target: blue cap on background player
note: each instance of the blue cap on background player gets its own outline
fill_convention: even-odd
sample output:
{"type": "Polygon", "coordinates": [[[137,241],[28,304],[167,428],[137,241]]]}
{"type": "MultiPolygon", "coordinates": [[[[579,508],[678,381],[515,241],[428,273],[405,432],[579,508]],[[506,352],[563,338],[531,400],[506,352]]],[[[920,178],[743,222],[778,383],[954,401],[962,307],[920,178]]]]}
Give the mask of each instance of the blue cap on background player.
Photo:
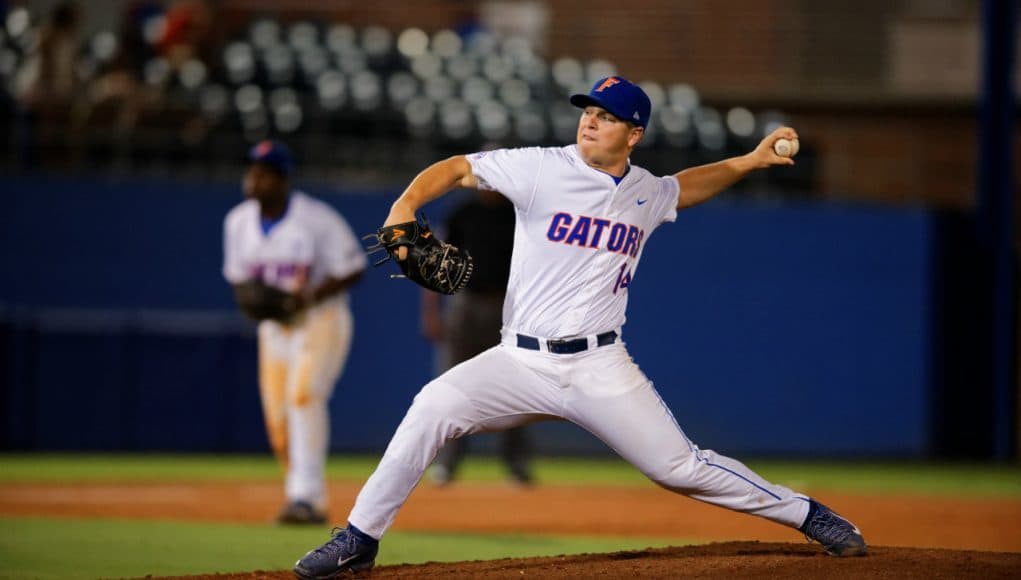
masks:
{"type": "Polygon", "coordinates": [[[570,104],[582,108],[592,105],[599,106],[621,119],[642,127],[646,129],[651,113],[651,101],[644,91],[637,85],[622,77],[613,76],[601,79],[594,84],[592,90],[587,94],[575,94],[570,97],[570,104]]]}
{"type": "Polygon", "coordinates": [[[250,149],[248,155],[248,161],[251,163],[258,163],[266,165],[272,168],[283,177],[288,178],[294,167],[293,157],[288,147],[283,142],[272,140],[262,140],[250,149]]]}

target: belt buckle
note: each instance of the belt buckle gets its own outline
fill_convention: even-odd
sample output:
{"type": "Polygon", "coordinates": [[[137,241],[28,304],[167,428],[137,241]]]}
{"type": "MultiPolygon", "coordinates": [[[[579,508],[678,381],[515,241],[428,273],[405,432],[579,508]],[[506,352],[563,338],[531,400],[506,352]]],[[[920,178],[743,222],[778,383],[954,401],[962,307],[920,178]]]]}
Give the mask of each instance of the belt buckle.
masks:
{"type": "Polygon", "coordinates": [[[547,347],[549,352],[557,354],[573,354],[587,350],[587,339],[583,338],[577,338],[573,339],[553,339],[547,340],[547,347]]]}
{"type": "Polygon", "coordinates": [[[569,341],[565,339],[550,339],[546,341],[547,343],[547,352],[558,354],[561,349],[559,348],[569,341]]]}

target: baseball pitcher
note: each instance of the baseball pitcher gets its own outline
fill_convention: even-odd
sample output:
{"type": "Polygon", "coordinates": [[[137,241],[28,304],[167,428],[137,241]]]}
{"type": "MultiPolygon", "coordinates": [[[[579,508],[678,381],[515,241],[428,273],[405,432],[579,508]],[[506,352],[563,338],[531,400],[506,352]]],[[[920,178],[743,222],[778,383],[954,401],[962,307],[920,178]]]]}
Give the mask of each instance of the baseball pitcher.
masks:
{"type": "Polygon", "coordinates": [[[290,188],[289,181],[293,168],[292,156],[283,142],[261,141],[250,150],[242,188],[247,199],[229,212],[224,223],[224,277],[231,283],[239,308],[258,324],[259,385],[267,433],[272,448],[286,474],[285,490],[287,502],[276,520],[281,523],[314,524],[326,522],[325,462],[329,443],[328,401],[348,355],[353,329],[347,291],[361,276],[367,263],[363,249],[344,219],[330,205],[290,188]]]}
{"type": "Polygon", "coordinates": [[[782,127],[767,135],[751,153],[660,177],[630,163],[629,155],[645,133],[652,105],[643,90],[620,76],[599,80],[588,93],[571,96],[571,103],[582,109],[574,145],[560,148],[505,149],[453,157],[432,165],[417,176],[393,206],[377,238],[410,279],[443,292],[456,291],[470,267],[470,256],[433,238],[413,217],[421,206],[457,186],[499,191],[515,205],[516,221],[512,264],[504,306],[502,343],[446,372],[423,387],[394,435],[380,463],[357,497],[346,527],[336,529],[331,539],[299,560],[293,570],[299,578],[330,578],[344,571],[368,571],[374,564],[379,542],[440,447],[450,439],[485,430],[501,430],[554,416],[566,419],[591,432],[662,488],[725,508],[759,516],[801,531],[833,555],[863,555],[867,548],[858,528],[817,501],[764,479],[738,461],[697,446],[683,431],[651,382],[632,359],[622,341],[629,287],[641,282],[636,270],[646,244],[656,227],[676,220],[677,212],[707,200],[755,170],[794,162],[772,150],[776,140],[798,138],[792,127],[782,127]]]}

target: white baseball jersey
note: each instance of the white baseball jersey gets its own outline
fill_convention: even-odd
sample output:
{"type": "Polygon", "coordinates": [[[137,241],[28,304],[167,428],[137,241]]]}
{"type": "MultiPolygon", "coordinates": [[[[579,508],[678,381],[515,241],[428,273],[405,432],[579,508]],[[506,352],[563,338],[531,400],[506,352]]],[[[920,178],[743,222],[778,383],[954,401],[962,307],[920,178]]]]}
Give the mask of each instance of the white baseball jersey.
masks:
{"type": "Polygon", "coordinates": [[[270,285],[292,292],[297,289],[304,272],[308,274],[307,287],[315,287],[327,277],[345,278],[365,268],[368,263],[363,250],[348,224],[330,205],[299,192],[294,192],[290,197],[288,208],[278,224],[265,235],[260,224],[260,206],[256,200],[246,200],[230,211],[225,219],[223,276],[233,284],[256,278],[270,285]]]}
{"type": "Polygon", "coordinates": [[[679,186],[675,176],[657,177],[633,165],[618,185],[611,175],[588,166],[579,156],[575,145],[559,148],[501,149],[467,156],[480,187],[501,192],[515,204],[517,216],[514,251],[504,311],[504,328],[537,337],[562,338],[590,335],[620,328],[624,324],[629,285],[634,277],[646,240],[661,223],[675,220],[679,186]]]}

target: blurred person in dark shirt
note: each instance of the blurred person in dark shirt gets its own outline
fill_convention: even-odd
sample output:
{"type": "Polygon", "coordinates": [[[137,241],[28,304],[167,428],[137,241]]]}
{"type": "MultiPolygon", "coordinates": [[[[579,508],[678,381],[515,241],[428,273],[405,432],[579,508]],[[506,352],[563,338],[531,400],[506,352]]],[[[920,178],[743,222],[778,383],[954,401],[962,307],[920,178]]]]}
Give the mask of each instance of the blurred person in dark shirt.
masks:
{"type": "MultiPolygon", "coordinates": [[[[429,340],[442,346],[440,370],[444,371],[500,343],[503,304],[509,276],[515,224],[514,206],[498,192],[481,190],[455,209],[445,223],[446,241],[469,252],[473,258],[474,270],[471,279],[464,290],[450,297],[442,313],[439,293],[425,291],[422,295],[422,331],[429,340]]],[[[528,486],[533,480],[529,467],[530,445],[524,426],[501,432],[501,457],[509,470],[512,481],[528,486]]],[[[456,478],[458,467],[467,450],[468,436],[451,440],[440,450],[430,472],[431,480],[440,485],[448,484],[456,478]]]]}
{"type": "Polygon", "coordinates": [[[18,117],[20,146],[24,164],[33,166],[38,159],[36,149],[64,148],[73,142],[83,116],[87,111],[87,100],[79,98],[80,85],[76,71],[80,46],[79,33],[81,13],[78,3],[72,0],[65,0],[55,5],[40,29],[27,57],[15,76],[14,91],[19,108],[18,117]]]}

